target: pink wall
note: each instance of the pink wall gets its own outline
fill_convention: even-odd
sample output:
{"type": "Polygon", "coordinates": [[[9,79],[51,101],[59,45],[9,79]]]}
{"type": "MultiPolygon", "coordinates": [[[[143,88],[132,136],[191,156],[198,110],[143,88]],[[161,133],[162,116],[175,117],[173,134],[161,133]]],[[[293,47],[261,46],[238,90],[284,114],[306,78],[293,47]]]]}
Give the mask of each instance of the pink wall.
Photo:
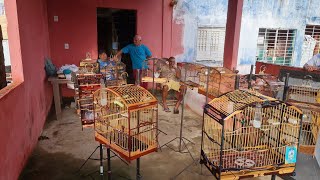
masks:
{"type": "Polygon", "coordinates": [[[51,88],[45,77],[44,64],[44,57],[50,55],[48,28],[46,13],[46,3],[42,0],[33,0],[25,1],[20,0],[16,1],[5,1],[6,10],[8,22],[8,31],[11,59],[13,66],[13,79],[15,83],[10,92],[0,98],[0,140],[1,144],[0,149],[1,158],[0,163],[0,179],[17,179],[29,156],[37,142],[37,139],[41,133],[48,112],[52,101],[52,97],[51,88]],[[17,15],[17,8],[19,11],[17,15]]]}
{"type": "MultiPolygon", "coordinates": [[[[172,20],[172,7],[169,6],[170,0],[107,0],[109,1],[103,0],[47,0],[48,6],[48,16],[50,39],[51,53],[53,62],[59,67],[65,64],[74,64],[78,65],[80,60],[85,57],[86,52],[91,52],[93,58],[97,58],[97,29],[96,8],[99,7],[137,10],[137,33],[143,37],[143,43],[149,47],[152,52],[154,57],[165,57],[177,55],[183,52],[181,45],[182,31],[181,26],[175,25],[171,26],[172,20]],[[69,43],[71,49],[65,50],[64,48],[64,43],[69,43]],[[56,22],[53,21],[53,16],[58,16],[60,21],[56,22]]],[[[63,90],[63,96],[72,96],[74,91],[68,90],[63,90]]]]}
{"type": "MultiPolygon", "coordinates": [[[[96,8],[99,7],[137,10],[137,33],[143,37],[143,43],[149,47],[153,53],[153,56],[158,57],[174,55],[180,52],[170,54],[171,48],[171,17],[172,9],[169,5],[170,0],[134,0],[111,0],[107,1],[101,0],[70,0],[66,1],[62,0],[47,0],[48,4],[48,9],[49,27],[52,58],[55,64],[59,66],[69,63],[79,64],[79,61],[84,58],[86,52],[90,52],[93,54],[93,58],[97,58],[97,39],[96,8]],[[70,43],[70,49],[65,51],[64,47],[64,43],[70,43]],[[53,16],[59,16],[59,22],[53,22],[53,16]]],[[[174,41],[174,46],[181,46],[181,42],[174,41]]],[[[173,35],[174,39],[180,39],[182,38],[175,35],[173,35]]]]}

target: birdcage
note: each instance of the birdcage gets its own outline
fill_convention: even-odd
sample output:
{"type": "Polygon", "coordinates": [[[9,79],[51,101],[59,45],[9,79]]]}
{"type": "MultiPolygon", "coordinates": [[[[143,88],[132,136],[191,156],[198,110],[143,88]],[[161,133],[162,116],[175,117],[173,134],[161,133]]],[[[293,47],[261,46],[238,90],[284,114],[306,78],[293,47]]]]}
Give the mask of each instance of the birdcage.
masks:
{"type": "Polygon", "coordinates": [[[100,83],[102,78],[104,77],[100,74],[77,74],[76,77],[76,88],[75,88],[78,92],[78,100],[77,102],[78,112],[80,116],[82,127],[92,127],[94,122],[93,105],[93,93],[101,87],[100,83]]]}
{"type": "Polygon", "coordinates": [[[142,156],[148,154],[157,150],[158,143],[157,138],[158,117],[157,100],[150,92],[139,86],[129,85],[124,85],[126,86],[112,87],[97,90],[94,94],[94,104],[95,126],[95,136],[96,140],[108,146],[117,153],[124,159],[129,162],[142,156]]]}
{"type": "Polygon", "coordinates": [[[193,88],[197,88],[199,87],[200,79],[200,73],[204,71],[202,70],[206,67],[204,65],[196,63],[192,63],[182,62],[184,63],[179,63],[179,65],[181,68],[182,79],[184,79],[185,77],[184,83],[189,87],[192,89],[193,88]]]}
{"type": "Polygon", "coordinates": [[[127,79],[128,75],[126,72],[126,66],[124,63],[120,62],[116,63],[110,63],[110,65],[105,67],[104,69],[101,69],[101,72],[104,76],[106,81],[105,82],[105,83],[107,87],[112,86],[117,86],[126,85],[127,83],[127,79]]]}
{"type": "Polygon", "coordinates": [[[289,174],[294,173],[299,140],[302,112],[294,106],[263,95],[254,91],[236,90],[214,99],[205,106],[204,111],[201,152],[201,161],[217,179],[236,179],[261,176],[272,174],[289,174]]]}
{"type": "Polygon", "coordinates": [[[234,90],[235,89],[235,85],[236,77],[237,74],[230,70],[226,68],[222,67],[213,67],[211,68],[206,67],[202,68],[199,74],[200,80],[198,92],[201,94],[206,95],[207,93],[207,84],[208,86],[208,97],[212,99],[219,96],[220,95],[234,90]],[[207,74],[209,77],[209,79],[207,79],[207,74]]]}
{"type": "Polygon", "coordinates": [[[266,74],[252,74],[251,77],[249,73],[248,75],[241,75],[240,77],[239,84],[239,88],[242,89],[247,89],[249,88],[254,90],[264,95],[272,97],[276,97],[277,96],[279,91],[283,90],[284,84],[284,82],[282,82],[276,77],[272,75],[266,74]]]}
{"type": "Polygon", "coordinates": [[[289,86],[288,95],[288,102],[298,107],[302,110],[304,114],[300,144],[299,148],[300,152],[311,155],[314,155],[315,151],[315,147],[319,133],[320,125],[320,88],[312,87],[311,80],[306,80],[300,85],[293,85],[289,86]]]}
{"type": "Polygon", "coordinates": [[[299,148],[299,152],[310,155],[314,156],[315,154],[315,148],[317,140],[319,135],[320,125],[320,107],[315,105],[293,102],[295,103],[291,103],[300,109],[301,109],[304,115],[303,117],[301,133],[299,148]]]}

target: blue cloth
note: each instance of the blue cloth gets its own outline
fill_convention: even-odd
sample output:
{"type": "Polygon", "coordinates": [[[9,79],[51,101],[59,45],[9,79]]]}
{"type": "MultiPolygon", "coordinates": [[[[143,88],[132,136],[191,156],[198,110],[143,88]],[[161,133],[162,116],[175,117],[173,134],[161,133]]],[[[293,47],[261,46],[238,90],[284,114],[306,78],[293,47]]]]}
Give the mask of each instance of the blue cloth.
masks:
{"type": "Polygon", "coordinates": [[[100,72],[103,72],[105,75],[106,80],[115,80],[115,73],[113,69],[111,68],[110,67],[109,71],[104,71],[106,70],[105,67],[110,66],[115,66],[116,64],[115,62],[111,61],[103,61],[100,59],[98,59],[99,66],[100,68],[100,72]]]}
{"type": "Polygon", "coordinates": [[[320,53],[315,55],[306,63],[306,64],[310,66],[320,67],[320,53]]]}
{"type": "Polygon", "coordinates": [[[148,68],[147,62],[145,61],[143,61],[147,59],[147,57],[152,55],[148,47],[142,44],[138,46],[134,45],[135,44],[132,44],[128,45],[122,49],[122,53],[126,53],[125,54],[129,53],[131,58],[132,62],[133,69],[144,69],[148,68]]]}
{"type": "Polygon", "coordinates": [[[103,61],[100,59],[98,59],[98,63],[99,63],[100,70],[111,64],[113,66],[115,66],[115,62],[111,61],[103,61]]]}

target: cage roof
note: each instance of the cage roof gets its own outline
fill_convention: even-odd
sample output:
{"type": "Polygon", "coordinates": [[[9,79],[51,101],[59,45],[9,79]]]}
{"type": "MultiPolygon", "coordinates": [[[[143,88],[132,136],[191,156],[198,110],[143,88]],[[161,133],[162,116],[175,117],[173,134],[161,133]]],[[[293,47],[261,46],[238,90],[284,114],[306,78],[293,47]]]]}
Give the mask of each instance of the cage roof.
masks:
{"type": "Polygon", "coordinates": [[[278,101],[278,100],[261,94],[257,92],[250,90],[235,90],[235,91],[224,94],[219,97],[214,99],[208,103],[211,106],[218,110],[226,116],[228,116],[236,111],[241,110],[248,106],[252,106],[256,103],[260,103],[261,104],[265,102],[272,101],[278,101]]]}
{"type": "Polygon", "coordinates": [[[130,85],[126,85],[124,86],[120,86],[108,87],[107,89],[111,91],[123,99],[123,100],[127,105],[128,107],[141,104],[153,102],[156,102],[157,100],[149,91],[145,89],[140,86],[130,85]]]}

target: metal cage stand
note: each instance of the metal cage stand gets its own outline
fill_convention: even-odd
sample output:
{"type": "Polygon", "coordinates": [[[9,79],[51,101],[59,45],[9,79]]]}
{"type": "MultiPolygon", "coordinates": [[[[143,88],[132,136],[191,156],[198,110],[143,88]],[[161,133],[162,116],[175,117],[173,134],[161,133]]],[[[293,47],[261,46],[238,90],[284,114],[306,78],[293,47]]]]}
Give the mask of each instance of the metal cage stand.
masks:
{"type": "MultiPolygon", "coordinates": [[[[94,171],[83,176],[87,177],[88,176],[94,179],[92,176],[94,174],[99,173],[100,177],[101,180],[104,180],[105,178],[105,172],[107,175],[107,180],[111,180],[112,179],[111,174],[111,158],[116,157],[117,157],[126,164],[127,164],[125,161],[120,158],[117,154],[113,152],[110,148],[106,147],[107,151],[107,157],[105,158],[103,158],[103,144],[98,145],[95,149],[85,161],[76,172],[76,173],[80,173],[81,170],[86,164],[89,160],[93,160],[101,162],[100,163],[99,170],[94,171]],[[95,152],[96,152],[99,147],[99,158],[94,158],[92,157],[95,152]],[[104,171],[103,161],[104,161],[107,160],[107,171],[104,171]],[[112,151],[113,155],[111,157],[111,153],[112,151]]],[[[125,179],[130,179],[120,175],[116,175],[118,176],[125,179]]]]}
{"type": "MultiPolygon", "coordinates": [[[[155,86],[154,88],[155,84],[155,79],[154,75],[155,69],[155,61],[160,59],[156,58],[150,58],[148,59],[147,59],[144,61],[145,63],[149,61],[152,61],[153,62],[152,65],[153,63],[152,68],[152,80],[153,78],[152,85],[152,95],[156,97],[155,90],[155,86]]],[[[162,133],[165,135],[166,135],[168,134],[163,131],[159,129],[159,126],[157,129],[158,133],[157,131],[157,136],[159,136],[161,132],[162,133]]],[[[160,145],[159,144],[159,149],[161,149],[160,145]]],[[[141,83],[140,81],[139,85],[141,83]]]]}
{"type": "MultiPolygon", "coordinates": [[[[197,165],[195,164],[200,163],[200,176],[201,175],[203,175],[202,170],[202,166],[203,164],[201,163],[200,162],[201,158],[201,154],[200,153],[200,157],[196,159],[192,159],[194,160],[189,164],[181,171],[175,176],[171,179],[174,179],[178,177],[181,174],[188,169],[193,165],[197,165]]],[[[209,83],[211,67],[209,66],[207,66],[207,69],[205,73],[206,77],[206,97],[205,104],[209,103],[208,102],[209,94],[209,83]]],[[[237,73],[237,75],[235,81],[235,89],[239,89],[240,77],[237,73]]],[[[203,134],[203,130],[204,122],[202,122],[202,136],[203,134]]],[[[201,145],[202,146],[202,142],[201,145]]],[[[201,148],[202,151],[202,147],[201,148]]],[[[211,174],[210,176],[212,176],[211,174]]]]}
{"type": "MultiPolygon", "coordinates": [[[[184,112],[184,108],[185,96],[186,92],[184,92],[183,95],[181,104],[182,108],[181,115],[180,128],[180,132],[179,136],[174,138],[161,146],[160,147],[160,151],[162,147],[166,146],[175,152],[180,153],[188,153],[192,159],[193,163],[192,164],[197,160],[192,156],[192,154],[187,146],[187,144],[188,142],[194,145],[194,143],[190,140],[184,137],[183,136],[183,128],[184,112]],[[179,141],[179,144],[178,149],[175,149],[169,146],[170,143],[177,140],[179,141]],[[184,145],[185,149],[182,148],[182,145],[184,145]],[[187,151],[184,151],[185,150],[187,151]]],[[[188,168],[184,168],[181,172],[172,178],[170,179],[174,179],[187,169],[188,168]]],[[[185,68],[184,83],[186,80],[187,68],[185,68]]],[[[190,166],[189,164],[188,167],[190,166]]]]}

